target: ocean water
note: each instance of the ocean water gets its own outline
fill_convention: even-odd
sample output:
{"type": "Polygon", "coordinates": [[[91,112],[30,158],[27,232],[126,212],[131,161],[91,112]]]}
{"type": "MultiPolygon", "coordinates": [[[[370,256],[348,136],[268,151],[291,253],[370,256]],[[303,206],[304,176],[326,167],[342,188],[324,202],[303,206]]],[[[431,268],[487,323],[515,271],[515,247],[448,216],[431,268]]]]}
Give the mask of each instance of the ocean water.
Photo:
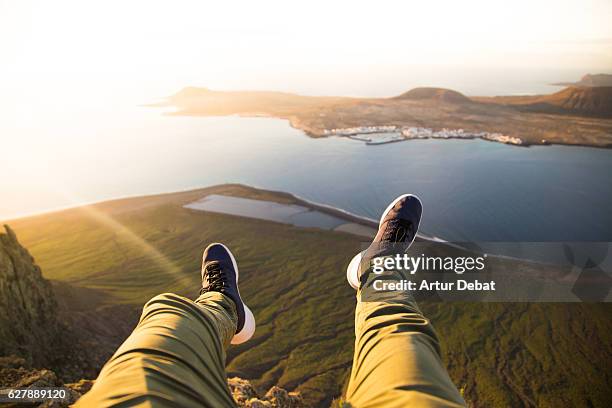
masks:
{"type": "Polygon", "coordinates": [[[477,140],[418,140],[374,146],[346,138],[311,139],[282,120],[263,118],[215,117],[211,118],[167,116],[156,109],[139,108],[125,113],[123,120],[97,117],[95,126],[88,126],[92,118],[80,118],[73,126],[57,131],[52,125],[42,122],[11,140],[10,153],[4,155],[0,183],[3,193],[0,202],[0,219],[8,219],[27,214],[113,198],[183,190],[223,183],[241,183],[294,193],[304,198],[376,219],[389,202],[398,195],[406,192],[418,194],[424,203],[422,232],[455,241],[612,241],[612,150],[580,147],[550,146],[518,147],[477,140]]]}

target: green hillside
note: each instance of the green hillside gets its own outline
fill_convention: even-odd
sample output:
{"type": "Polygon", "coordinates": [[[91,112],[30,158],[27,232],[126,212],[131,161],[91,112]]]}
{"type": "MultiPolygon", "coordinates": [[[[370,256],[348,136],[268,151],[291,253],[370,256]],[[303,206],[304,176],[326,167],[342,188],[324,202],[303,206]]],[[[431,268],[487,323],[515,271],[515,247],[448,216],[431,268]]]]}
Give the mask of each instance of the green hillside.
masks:
{"type": "MultiPolygon", "coordinates": [[[[56,281],[56,289],[67,307],[78,311],[82,319],[97,319],[97,326],[121,326],[121,319],[131,323],[135,313],[108,313],[109,307],[136,308],[157,293],[170,291],[194,297],[199,289],[199,261],[203,247],[212,241],[224,241],[236,255],[241,273],[241,292],[255,313],[258,329],[253,340],[229,351],[228,372],[250,379],[263,388],[273,384],[301,391],[307,402],[315,406],[326,406],[341,393],[352,361],[354,293],[345,280],[345,266],[360,246],[360,238],[352,235],[185,209],[183,205],[210,193],[233,195],[284,202],[294,202],[292,196],[237,186],[221,186],[196,191],[113,201],[9,222],[22,243],[33,254],[45,277],[56,281]]],[[[607,406],[612,388],[612,307],[607,304],[515,304],[432,303],[421,305],[441,335],[445,359],[452,377],[472,406],[581,406],[588,407],[607,406]]]]}

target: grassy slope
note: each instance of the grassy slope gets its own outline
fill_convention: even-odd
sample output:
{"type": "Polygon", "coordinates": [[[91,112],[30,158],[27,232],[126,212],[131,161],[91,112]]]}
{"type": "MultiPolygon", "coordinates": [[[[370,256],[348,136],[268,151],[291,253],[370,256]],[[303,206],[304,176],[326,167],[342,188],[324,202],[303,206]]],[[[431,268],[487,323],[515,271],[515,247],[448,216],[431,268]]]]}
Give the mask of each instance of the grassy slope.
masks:
{"type": "MultiPolygon", "coordinates": [[[[277,383],[286,388],[298,388],[310,403],[323,406],[340,393],[349,371],[353,349],[353,322],[354,294],[345,282],[344,267],[359,246],[359,238],[347,234],[300,228],[268,222],[189,210],[180,207],[211,191],[286,202],[292,202],[291,197],[234,186],[224,186],[194,192],[121,200],[10,222],[20,240],[33,254],[46,277],[97,291],[90,308],[117,303],[140,305],[158,292],[173,291],[192,297],[197,292],[199,281],[199,260],[203,246],[212,241],[222,241],[228,244],[237,256],[241,270],[241,291],[254,311],[258,322],[258,330],[252,342],[231,349],[228,358],[228,372],[256,380],[262,388],[277,383]]],[[[463,389],[468,400],[477,406],[605,406],[611,385],[612,335],[609,305],[563,304],[432,304],[421,305],[441,334],[446,361],[453,379],[463,389]]]]}

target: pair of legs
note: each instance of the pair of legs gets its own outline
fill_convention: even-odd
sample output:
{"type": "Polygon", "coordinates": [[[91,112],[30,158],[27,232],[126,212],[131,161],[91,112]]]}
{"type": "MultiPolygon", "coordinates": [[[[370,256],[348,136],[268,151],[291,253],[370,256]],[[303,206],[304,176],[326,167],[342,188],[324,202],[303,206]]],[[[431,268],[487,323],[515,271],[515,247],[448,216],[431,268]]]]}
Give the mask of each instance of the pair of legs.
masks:
{"type": "MultiPolygon", "coordinates": [[[[136,406],[175,407],[235,407],[226,379],[225,369],[226,349],[230,343],[246,342],[254,330],[254,321],[237,291],[238,271],[232,272],[235,261],[227,249],[214,244],[205,250],[203,272],[204,287],[201,295],[194,301],[172,294],[160,294],[146,304],[138,325],[103,368],[92,390],[78,401],[78,407],[136,406]],[[230,256],[224,254],[222,248],[226,249],[230,256]]],[[[362,273],[352,261],[348,273],[349,281],[357,290],[357,303],[355,315],[355,354],[345,401],[353,407],[461,407],[465,404],[442,364],[438,339],[430,322],[424,317],[409,293],[375,291],[373,282],[380,277],[364,266],[362,273]]],[[[375,243],[413,241],[420,218],[420,206],[416,218],[409,212],[415,212],[415,202],[399,197],[383,214],[375,243]]],[[[391,271],[391,279],[405,279],[399,272],[391,271]]],[[[372,256],[386,256],[380,251],[372,256]]]]}

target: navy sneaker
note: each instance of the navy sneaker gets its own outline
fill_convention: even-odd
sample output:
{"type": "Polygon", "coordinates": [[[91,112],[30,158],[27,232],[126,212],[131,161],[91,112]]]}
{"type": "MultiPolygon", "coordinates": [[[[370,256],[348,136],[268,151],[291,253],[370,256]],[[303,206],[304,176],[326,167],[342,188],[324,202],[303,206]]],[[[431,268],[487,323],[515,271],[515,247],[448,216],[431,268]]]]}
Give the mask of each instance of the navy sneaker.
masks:
{"type": "Polygon", "coordinates": [[[252,337],[255,331],[255,322],[254,315],[242,300],[240,294],[238,286],[239,273],[235,258],[231,252],[225,245],[218,243],[212,243],[204,250],[202,266],[202,285],[201,294],[212,291],[220,292],[232,299],[236,305],[238,320],[236,332],[231,341],[232,344],[237,344],[244,343],[252,337]]]}
{"type": "Polygon", "coordinates": [[[380,256],[390,255],[407,250],[413,242],[416,237],[422,213],[422,205],[420,200],[416,195],[406,194],[395,199],[386,209],[383,213],[379,222],[379,227],[378,232],[369,248],[355,255],[347,268],[347,279],[349,283],[354,289],[358,289],[360,285],[361,271],[362,264],[367,265],[370,259],[380,256]]]}

